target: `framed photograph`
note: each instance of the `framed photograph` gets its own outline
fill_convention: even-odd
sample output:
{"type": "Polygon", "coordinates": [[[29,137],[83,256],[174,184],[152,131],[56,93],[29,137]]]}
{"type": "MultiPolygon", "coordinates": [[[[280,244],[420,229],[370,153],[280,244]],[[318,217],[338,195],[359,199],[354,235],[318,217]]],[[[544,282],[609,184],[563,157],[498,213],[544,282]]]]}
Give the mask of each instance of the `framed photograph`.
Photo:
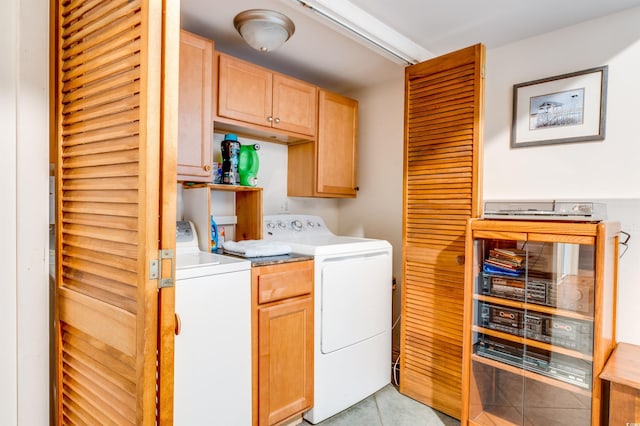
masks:
{"type": "Polygon", "coordinates": [[[599,140],[605,139],[605,122],[607,79],[608,66],[595,68],[519,84],[514,85],[513,94],[513,117],[511,139],[511,148],[599,140]]]}

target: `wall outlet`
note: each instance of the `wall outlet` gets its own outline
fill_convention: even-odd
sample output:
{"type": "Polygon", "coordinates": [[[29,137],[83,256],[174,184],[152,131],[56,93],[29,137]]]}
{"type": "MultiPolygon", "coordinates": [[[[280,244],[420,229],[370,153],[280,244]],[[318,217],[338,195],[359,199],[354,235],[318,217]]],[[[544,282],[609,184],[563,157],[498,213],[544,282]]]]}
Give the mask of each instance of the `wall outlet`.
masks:
{"type": "Polygon", "coordinates": [[[288,212],[289,210],[288,204],[288,200],[289,199],[285,198],[281,200],[280,207],[280,212],[288,212]]]}

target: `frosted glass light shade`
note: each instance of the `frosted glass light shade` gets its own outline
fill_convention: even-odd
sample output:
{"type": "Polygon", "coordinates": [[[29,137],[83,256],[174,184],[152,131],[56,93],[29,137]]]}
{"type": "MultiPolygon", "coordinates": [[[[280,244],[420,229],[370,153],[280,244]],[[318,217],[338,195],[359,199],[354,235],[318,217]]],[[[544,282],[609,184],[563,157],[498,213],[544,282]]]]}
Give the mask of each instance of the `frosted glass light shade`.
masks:
{"type": "Polygon", "coordinates": [[[257,9],[243,11],[234,18],[234,26],[246,42],[254,49],[265,52],[271,51],[276,49],[289,39],[295,30],[295,26],[291,20],[281,13],[269,10],[257,9]]]}

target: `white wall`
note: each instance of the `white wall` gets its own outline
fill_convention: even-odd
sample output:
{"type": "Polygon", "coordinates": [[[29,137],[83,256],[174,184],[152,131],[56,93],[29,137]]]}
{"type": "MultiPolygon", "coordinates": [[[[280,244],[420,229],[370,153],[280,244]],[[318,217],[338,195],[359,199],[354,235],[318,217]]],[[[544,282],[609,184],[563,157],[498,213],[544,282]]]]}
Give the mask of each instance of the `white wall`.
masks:
{"type": "Polygon", "coordinates": [[[37,0],[4,0],[0,13],[0,54],[4,60],[0,70],[0,127],[3,133],[3,139],[0,145],[0,178],[3,183],[3,207],[0,214],[0,251],[0,269],[4,272],[0,289],[0,321],[3,325],[3,345],[0,351],[0,424],[7,425],[17,424],[32,425],[49,423],[49,323],[48,218],[48,106],[48,2],[37,0]]]}
{"type": "Polygon", "coordinates": [[[484,199],[571,199],[598,200],[608,203],[608,219],[621,221],[623,230],[632,234],[629,250],[620,261],[618,319],[618,340],[640,345],[640,330],[637,326],[637,308],[640,298],[640,221],[640,90],[638,74],[640,60],[640,7],[627,11],[487,51],[484,158],[484,199]],[[606,140],[600,141],[511,149],[510,142],[512,88],[514,84],[595,67],[609,65],[608,92],[606,119],[606,140]]]}
{"type": "MultiPolygon", "coordinates": [[[[359,191],[355,199],[340,200],[340,217],[339,234],[382,239],[389,241],[393,247],[393,274],[399,285],[401,280],[402,216],[402,194],[404,135],[404,69],[398,66],[398,75],[396,79],[372,88],[349,94],[359,101],[358,177],[359,191]]],[[[400,312],[400,290],[395,290],[393,298],[393,320],[397,319],[400,312]]],[[[396,326],[394,342],[398,342],[399,327],[396,326]]]]}
{"type": "Polygon", "coordinates": [[[0,211],[0,253],[0,270],[3,278],[0,287],[0,324],[3,324],[3,347],[0,351],[0,424],[12,425],[17,423],[17,308],[16,304],[17,288],[16,221],[17,217],[16,198],[16,162],[17,138],[16,113],[17,93],[17,16],[18,0],[11,0],[4,2],[0,16],[0,56],[4,59],[0,69],[0,127],[3,133],[3,141],[0,145],[0,179],[3,183],[2,197],[4,206],[0,211]]]}

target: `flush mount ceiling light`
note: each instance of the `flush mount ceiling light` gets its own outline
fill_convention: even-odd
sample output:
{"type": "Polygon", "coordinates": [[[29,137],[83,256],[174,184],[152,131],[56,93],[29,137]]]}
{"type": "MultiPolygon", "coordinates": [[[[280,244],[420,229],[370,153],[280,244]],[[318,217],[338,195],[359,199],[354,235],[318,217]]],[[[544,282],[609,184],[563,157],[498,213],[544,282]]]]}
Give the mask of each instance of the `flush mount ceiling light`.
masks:
{"type": "Polygon", "coordinates": [[[295,25],[288,17],[276,11],[261,9],[253,9],[242,12],[235,16],[234,21],[234,26],[243,38],[250,46],[259,51],[266,52],[271,51],[276,49],[289,39],[293,34],[295,30],[295,25]]]}

